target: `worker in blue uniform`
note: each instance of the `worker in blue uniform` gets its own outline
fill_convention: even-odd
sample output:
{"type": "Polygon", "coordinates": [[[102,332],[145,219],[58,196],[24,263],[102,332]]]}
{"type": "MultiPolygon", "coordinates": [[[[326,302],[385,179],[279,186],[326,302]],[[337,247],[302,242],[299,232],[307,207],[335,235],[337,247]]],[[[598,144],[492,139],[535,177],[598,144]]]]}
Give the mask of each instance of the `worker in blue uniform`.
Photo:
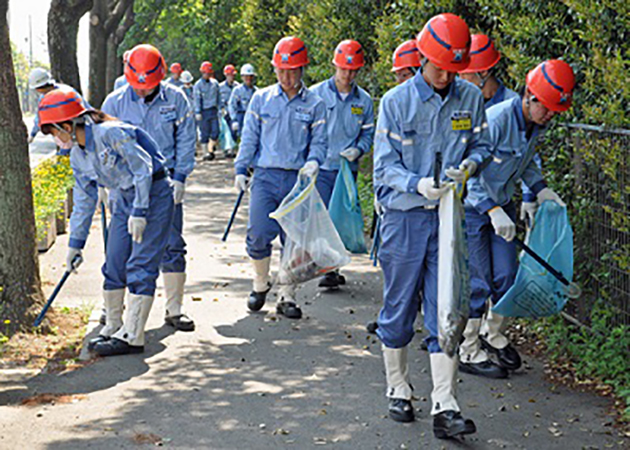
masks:
{"type": "Polygon", "coordinates": [[[144,44],[133,48],[130,53],[126,73],[129,85],[110,94],[103,103],[104,112],[121,120],[142,128],[148,132],[158,145],[159,151],[166,158],[165,166],[169,170],[174,188],[175,208],[167,246],[160,267],[163,276],[166,300],[165,322],[179,331],[193,331],[195,327],[194,322],[183,311],[183,304],[186,275],[186,245],[183,235],[183,205],[186,182],[194,167],[194,149],[196,134],[194,119],[190,103],[182,90],[162,80],[163,70],[151,71],[154,67],[158,67],[162,60],[159,50],[152,46],[144,44]]]}
{"type": "Polygon", "coordinates": [[[204,61],[199,68],[202,76],[195,84],[193,90],[193,95],[194,99],[193,106],[195,117],[200,130],[200,141],[205,161],[210,161],[215,159],[215,150],[217,146],[220,132],[219,121],[220,92],[217,80],[213,77],[214,71],[210,62],[204,61]]]}
{"type": "MultiPolygon", "coordinates": [[[[303,69],[309,63],[306,46],[298,37],[285,37],[276,44],[272,59],[278,83],[257,91],[254,95],[247,110],[239,154],[235,162],[235,188],[244,192],[249,186],[248,169],[253,166],[254,174],[251,189],[249,216],[246,244],[247,252],[252,260],[255,274],[252,291],[248,300],[249,310],[256,311],[262,309],[271,286],[270,265],[273,240],[279,235],[284,242],[284,236],[278,223],[269,216],[280,204],[293,187],[300,171],[305,177],[315,177],[326,156],[326,109],[323,101],[304,86],[302,79],[303,69]]],[[[298,319],[302,317],[302,310],[296,303],[295,295],[296,285],[281,285],[276,311],[288,318],[298,319]]]]}
{"type": "Polygon", "coordinates": [[[97,185],[105,186],[115,193],[115,209],[110,223],[105,262],[102,270],[104,277],[103,293],[107,312],[107,324],[100,332],[101,336],[91,343],[91,349],[100,356],[107,356],[143,352],[145,340],[144,330],[153,302],[160,261],[166,245],[173,212],[173,191],[165,165],[165,161],[152,138],[141,129],[121,122],[99,111],[89,110],[82,105],[82,99],[74,90],[61,87],[46,94],[40,103],[39,117],[43,133],[52,135],[59,146],[70,150],[70,161],[75,179],[73,209],[70,221],[70,234],[67,264],[68,270],[75,270],[82,262],[82,250],[86,243],[97,202],[97,185]],[[122,321],[125,289],[129,290],[126,318],[122,321]]]}
{"type": "Polygon", "coordinates": [[[406,423],[415,419],[411,402],[412,390],[407,360],[408,346],[414,336],[414,322],[418,311],[419,291],[422,291],[425,327],[430,334],[426,339],[430,355],[433,390],[431,395],[434,435],[439,438],[447,438],[476,432],[474,421],[462,417],[456,397],[458,358],[446,355],[438,345],[437,304],[438,261],[438,201],[449,189],[445,182],[448,178],[462,183],[468,173],[474,176],[479,166],[489,155],[489,142],[483,97],[478,89],[455,76],[469,64],[470,36],[468,27],[462,19],[446,12],[429,20],[418,37],[418,47],[423,58],[423,67],[415,76],[386,93],[381,102],[374,149],[374,182],[377,199],[383,210],[380,229],[382,241],[379,257],[384,277],[384,304],[379,316],[377,333],[382,342],[387,384],[390,418],[406,423]],[[442,157],[442,166],[436,166],[438,152],[442,157]],[[439,172],[439,181],[433,176],[439,172]]]}
{"type": "MultiPolygon", "coordinates": [[[[319,172],[317,180],[317,188],[324,203],[328,208],[340,167],[341,158],[345,158],[350,163],[350,167],[356,178],[359,166],[359,158],[371,150],[374,134],[374,111],[372,99],[368,93],[356,84],[355,78],[364,64],[363,48],[359,42],[351,40],[343,40],[335,49],[332,62],[335,67],[335,75],[329,79],[310,87],[311,91],[323,99],[326,105],[327,117],[328,150],[326,159],[319,172]]],[[[345,283],[345,278],[336,271],[330,271],[320,281],[318,286],[328,289],[336,289],[345,283]]]]}
{"type": "Polygon", "coordinates": [[[234,133],[235,141],[239,137],[244,124],[245,114],[252,98],[254,94],[258,89],[255,85],[255,81],[256,73],[253,65],[248,63],[243,65],[240,70],[241,78],[243,82],[234,88],[228,102],[228,111],[231,118],[231,128],[234,133]]]}

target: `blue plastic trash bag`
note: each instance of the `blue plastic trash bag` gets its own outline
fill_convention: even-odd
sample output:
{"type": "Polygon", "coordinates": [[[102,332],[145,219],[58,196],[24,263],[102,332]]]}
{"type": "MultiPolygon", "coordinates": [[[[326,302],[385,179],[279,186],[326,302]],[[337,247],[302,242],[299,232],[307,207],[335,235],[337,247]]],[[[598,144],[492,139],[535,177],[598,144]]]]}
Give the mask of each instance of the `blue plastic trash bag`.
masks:
{"type": "MultiPolygon", "coordinates": [[[[495,306],[492,311],[507,317],[520,317],[537,318],[557,314],[562,310],[567,300],[564,285],[527,254],[523,252],[520,260],[520,264],[514,284],[495,306]]],[[[554,268],[563,274],[566,279],[571,282],[573,277],[573,232],[569,222],[566,208],[552,201],[545,201],[538,211],[535,218],[535,224],[531,232],[528,245],[539,255],[554,268]]]]}
{"type": "Polygon", "coordinates": [[[366,253],[367,249],[363,232],[363,221],[356,183],[348,162],[345,158],[341,158],[341,166],[334,187],[329,206],[329,214],[347,250],[354,254],[366,253]]]}
{"type": "Polygon", "coordinates": [[[220,117],[220,128],[219,145],[222,150],[230,150],[234,148],[236,144],[233,138],[229,127],[224,117],[220,117]]]}
{"type": "Polygon", "coordinates": [[[277,221],[286,234],[277,280],[278,284],[298,284],[320,277],[349,263],[350,258],[338,233],[315,186],[315,177],[308,177],[300,173],[295,185],[291,191],[283,200],[277,210],[271,213],[270,217],[277,221]]]}

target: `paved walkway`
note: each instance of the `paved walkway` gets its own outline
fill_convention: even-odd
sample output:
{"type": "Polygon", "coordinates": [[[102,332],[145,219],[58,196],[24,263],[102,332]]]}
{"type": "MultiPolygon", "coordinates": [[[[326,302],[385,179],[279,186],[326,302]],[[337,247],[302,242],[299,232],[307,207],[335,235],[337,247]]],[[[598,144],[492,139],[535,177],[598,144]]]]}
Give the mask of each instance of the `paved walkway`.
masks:
{"type": "MultiPolygon", "coordinates": [[[[77,371],[56,375],[21,372],[0,372],[0,449],[82,449],[137,448],[142,442],[159,440],[166,447],[186,449],[275,449],[280,448],[409,449],[587,449],[621,448],[625,445],[608,424],[606,399],[553,387],[543,380],[542,363],[529,359],[524,369],[507,380],[487,380],[461,374],[460,404],[477,424],[479,432],[463,441],[443,442],[432,437],[429,399],[431,387],[427,354],[421,350],[419,337],[411,344],[410,363],[418,410],[416,423],[400,425],[386,418],[384,374],[379,343],[365,332],[364,324],[375,317],[381,301],[381,274],[365,256],[353,258],[353,263],[343,271],[350,284],[337,293],[319,294],[313,281],[298,292],[306,317],[298,322],[276,317],[270,304],[259,313],[248,313],[245,300],[250,288],[251,270],[244,250],[247,204],[243,205],[227,244],[219,242],[236,194],[232,187],[231,164],[221,159],[210,163],[200,163],[189,183],[186,201],[186,234],[188,242],[189,277],[185,306],[198,325],[195,333],[174,333],[163,324],[164,299],[160,288],[148,325],[148,343],[145,354],[101,359],[77,371]],[[75,403],[33,407],[17,406],[22,399],[38,393],[84,394],[86,398],[75,403]]],[[[99,221],[95,218],[83,265],[62,292],[58,305],[99,304],[103,254],[99,221]]],[[[48,293],[63,269],[67,237],[61,236],[52,250],[40,258],[48,293]]]]}

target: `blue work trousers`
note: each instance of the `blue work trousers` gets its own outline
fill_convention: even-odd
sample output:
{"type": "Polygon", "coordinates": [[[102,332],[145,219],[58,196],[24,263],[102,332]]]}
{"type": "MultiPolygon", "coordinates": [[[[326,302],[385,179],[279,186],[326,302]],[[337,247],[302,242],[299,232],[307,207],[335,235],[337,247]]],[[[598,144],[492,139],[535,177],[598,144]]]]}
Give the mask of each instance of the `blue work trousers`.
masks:
{"type": "Polygon", "coordinates": [[[106,253],[106,259],[102,269],[105,290],[112,290],[128,288],[131,294],[154,296],[157,278],[159,274],[159,268],[168,239],[172,220],[174,206],[173,199],[173,189],[168,178],[153,182],[151,190],[149,208],[146,216],[147,224],[140,244],[133,242],[128,230],[128,221],[133,205],[135,194],[134,188],[124,191],[116,191],[115,199],[116,203],[111,217],[106,253]]]}
{"type": "Polygon", "coordinates": [[[249,218],[246,241],[246,249],[248,254],[252,259],[259,260],[271,256],[272,250],[272,241],[280,234],[281,243],[284,244],[284,233],[277,221],[269,217],[269,214],[277,209],[282,201],[288,194],[296,183],[298,171],[294,170],[274,169],[268,169],[256,168],[250,193],[249,212],[249,218]]]}
{"type": "MultiPolygon", "coordinates": [[[[471,282],[471,301],[470,318],[481,318],[485,312],[487,299],[491,299],[494,305],[513,285],[517,270],[517,252],[515,243],[506,241],[495,233],[489,215],[485,213],[481,214],[473,208],[465,208],[465,214],[469,255],[469,266],[471,282]]],[[[516,215],[516,207],[512,202],[502,208],[514,222],[516,215]]]]}
{"type": "Polygon", "coordinates": [[[429,333],[426,342],[431,353],[440,353],[441,349],[438,343],[437,308],[438,256],[438,241],[439,221],[437,209],[432,210],[417,208],[410,211],[387,210],[381,217],[381,226],[380,230],[382,241],[379,253],[379,260],[383,271],[384,281],[383,306],[379,314],[377,334],[387,348],[402,348],[410,343],[414,335],[414,324],[419,308],[419,293],[422,292],[425,327],[429,333]]]}
{"type": "Polygon", "coordinates": [[[201,143],[205,144],[209,142],[209,140],[217,141],[219,137],[220,131],[218,116],[218,112],[217,108],[210,108],[201,111],[202,120],[198,123],[201,135],[200,140],[201,143]]]}
{"type": "Polygon", "coordinates": [[[166,248],[162,260],[160,269],[164,273],[181,273],[186,271],[186,261],[185,257],[186,253],[186,243],[183,237],[183,204],[181,203],[174,206],[173,220],[171,225],[166,248]]]}
{"type": "Polygon", "coordinates": [[[237,115],[236,119],[239,125],[238,130],[238,132],[234,133],[235,135],[235,141],[241,134],[243,129],[245,117],[245,112],[238,112],[237,115]]]}

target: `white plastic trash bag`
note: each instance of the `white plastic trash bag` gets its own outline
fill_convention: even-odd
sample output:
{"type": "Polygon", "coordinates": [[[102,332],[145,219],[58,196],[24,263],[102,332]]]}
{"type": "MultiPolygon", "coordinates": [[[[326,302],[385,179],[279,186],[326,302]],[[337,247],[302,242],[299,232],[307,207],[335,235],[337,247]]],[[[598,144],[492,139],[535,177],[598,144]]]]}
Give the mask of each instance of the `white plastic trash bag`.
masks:
{"type": "Polygon", "coordinates": [[[335,270],[349,263],[351,259],[341,239],[315,186],[316,178],[300,174],[295,185],[276,211],[269,215],[280,224],[286,235],[277,282],[281,284],[293,284],[302,283],[321,276],[328,272],[335,270]]]}
{"type": "Polygon", "coordinates": [[[471,290],[468,263],[468,251],[465,230],[465,217],[461,199],[461,191],[457,189],[455,183],[451,183],[451,187],[440,200],[439,209],[439,244],[438,267],[438,298],[437,302],[438,322],[438,342],[441,348],[448,356],[453,357],[457,352],[461,338],[469,316],[471,290]]]}

